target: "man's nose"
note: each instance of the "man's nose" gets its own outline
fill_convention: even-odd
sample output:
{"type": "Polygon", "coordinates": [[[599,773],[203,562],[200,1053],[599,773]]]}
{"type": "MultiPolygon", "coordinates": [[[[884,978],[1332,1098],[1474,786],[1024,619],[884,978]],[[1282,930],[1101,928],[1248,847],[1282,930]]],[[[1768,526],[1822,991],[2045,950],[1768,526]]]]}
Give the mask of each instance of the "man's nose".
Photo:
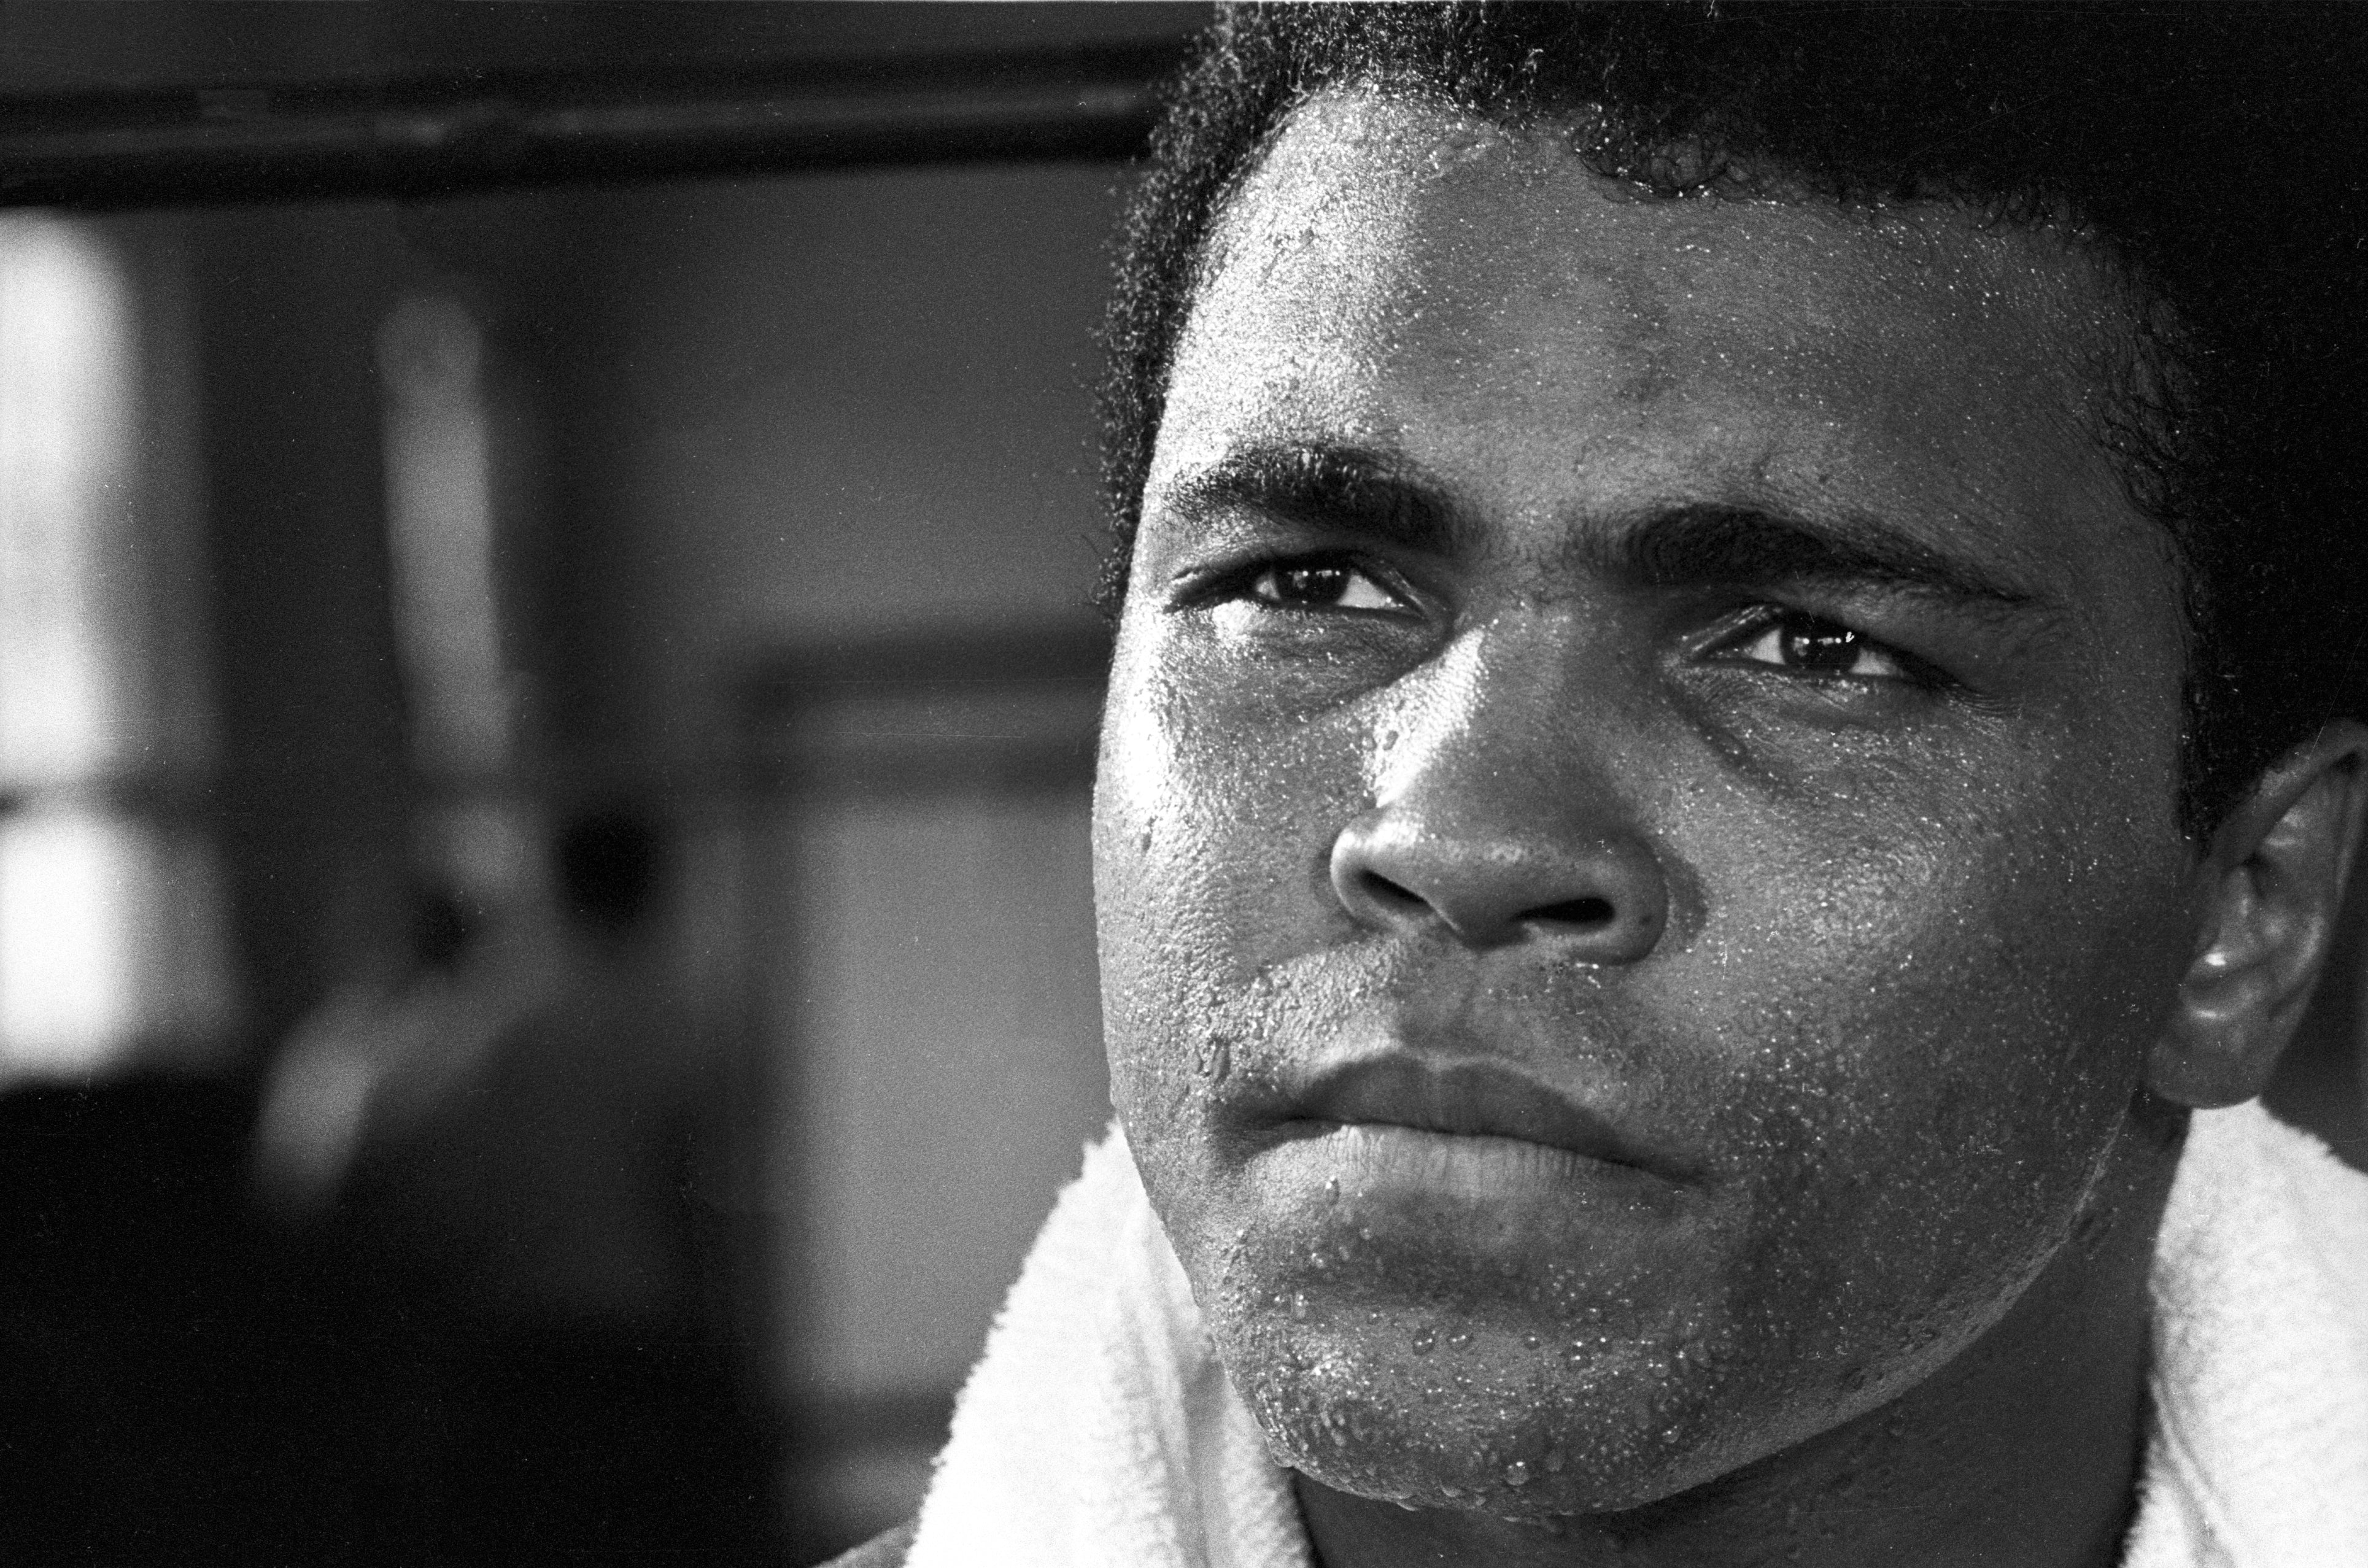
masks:
{"type": "Polygon", "coordinates": [[[1381,803],[1351,822],[1334,842],[1329,867],[1331,887],[1343,906],[1362,925],[1391,933],[1440,930],[1474,949],[1544,942],[1571,962],[1634,963],[1653,952],[1671,917],[1668,883],[1658,859],[1601,780],[1554,764],[1565,758],[1493,755],[1483,737],[1465,730],[1386,785],[1381,803]]]}
{"type": "Polygon", "coordinates": [[[1474,833],[1432,824],[1405,812],[1382,808],[1357,820],[1337,839],[1330,859],[1330,881],[1339,901],[1358,921],[1380,930],[1408,931],[1440,926],[1468,946],[1488,949],[1529,940],[1551,944],[1575,961],[1613,964],[1636,962],[1653,950],[1668,923],[1668,892],[1661,871],[1643,845],[1622,837],[1571,842],[1512,833],[1474,833]]]}

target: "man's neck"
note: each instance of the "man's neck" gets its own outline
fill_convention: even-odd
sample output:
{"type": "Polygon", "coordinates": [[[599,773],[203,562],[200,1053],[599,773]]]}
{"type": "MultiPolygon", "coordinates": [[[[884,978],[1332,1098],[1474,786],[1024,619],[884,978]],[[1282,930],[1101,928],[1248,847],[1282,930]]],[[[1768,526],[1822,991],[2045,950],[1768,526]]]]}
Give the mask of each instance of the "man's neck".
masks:
{"type": "Polygon", "coordinates": [[[1701,1487],[1636,1510],[1540,1522],[1508,1521],[1452,1510],[1414,1510],[1333,1491],[1302,1475],[1295,1491],[1322,1568],[1442,1568],[1467,1563],[1506,1568],[1574,1568],[1601,1562],[1627,1568],[1715,1568],[1775,1561],[1813,1568],[1955,1568],[2009,1562],[2027,1568],[2113,1568],[2131,1517],[2145,1435],[2148,1322],[2146,1278],[2172,1163],[2130,1149],[2079,1228],[2001,1320],[1934,1376],[1889,1403],[1701,1487]]]}

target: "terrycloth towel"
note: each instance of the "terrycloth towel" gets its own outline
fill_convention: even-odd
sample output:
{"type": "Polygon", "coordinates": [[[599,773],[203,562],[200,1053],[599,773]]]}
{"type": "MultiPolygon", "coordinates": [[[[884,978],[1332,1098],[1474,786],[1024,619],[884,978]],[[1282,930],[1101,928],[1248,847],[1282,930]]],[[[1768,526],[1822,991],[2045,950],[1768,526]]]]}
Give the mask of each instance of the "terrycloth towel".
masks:
{"type": "Polygon", "coordinates": [[[2196,1115],[2166,1213],[2151,1278],[2155,1312],[2152,1420],[2139,1514],[2124,1556],[2124,1568],[2362,1568],[2368,1563],[2368,1177],[2341,1165],[2317,1142],[2250,1105],[2196,1115]]]}
{"type": "MultiPolygon", "coordinates": [[[[1012,1290],[962,1398],[919,1521],[907,1568],[1308,1568],[1313,1560],[1287,1483],[1212,1352],[1181,1271],[1149,1206],[1122,1139],[1115,1133],[1087,1152],[1083,1175],[1061,1197],[1012,1290]]],[[[2157,1249],[2153,1416],[2140,1503],[2123,1568],[2362,1568],[2368,1563],[2368,1179],[2340,1165],[2314,1141],[2249,1106],[2196,1115],[2157,1249]]]]}
{"type": "Polygon", "coordinates": [[[989,1336],[985,1353],[962,1393],[905,1568],[1311,1568],[1312,1559],[1284,1472],[1270,1461],[1256,1422],[1232,1389],[1205,1336],[1183,1273],[1146,1199],[1122,1137],[1116,1131],[1087,1153],[1083,1175],[1061,1195],[989,1336]]]}

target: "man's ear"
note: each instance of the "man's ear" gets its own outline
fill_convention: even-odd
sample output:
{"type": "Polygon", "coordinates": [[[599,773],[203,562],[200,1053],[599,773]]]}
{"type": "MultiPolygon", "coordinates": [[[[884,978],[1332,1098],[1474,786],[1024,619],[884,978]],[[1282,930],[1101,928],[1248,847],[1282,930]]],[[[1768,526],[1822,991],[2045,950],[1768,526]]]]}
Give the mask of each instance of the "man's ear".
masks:
{"type": "Polygon", "coordinates": [[[2368,727],[2349,719],[2333,722],[2267,770],[2218,827],[2197,870],[2203,904],[2196,951],[2180,983],[2174,1010],[2148,1058],[2147,1086],[2161,1097],[2199,1109],[2238,1103],[2261,1093],[2311,997],[2328,955],[2368,798],[2368,727]]]}

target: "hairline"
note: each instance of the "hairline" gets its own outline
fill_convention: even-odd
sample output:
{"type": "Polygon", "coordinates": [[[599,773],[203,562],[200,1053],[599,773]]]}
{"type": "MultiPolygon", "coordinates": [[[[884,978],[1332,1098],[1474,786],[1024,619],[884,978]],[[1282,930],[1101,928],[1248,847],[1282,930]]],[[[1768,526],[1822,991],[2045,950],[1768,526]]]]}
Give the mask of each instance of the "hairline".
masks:
{"type": "MultiPolygon", "coordinates": [[[[1982,200],[1961,189],[1941,188],[1890,199],[1820,186],[1807,166],[1763,151],[1732,161],[1725,152],[1692,188],[1668,190],[1610,164],[1600,143],[1565,146],[1589,172],[1628,186],[1641,200],[1759,200],[1860,213],[1952,208],[1972,223],[2054,239],[2092,275],[2117,318],[2073,362],[2100,395],[2079,418],[2138,517],[2152,525],[2168,552],[2177,605],[2182,710],[2178,788],[2181,827],[2196,841],[2207,835],[2220,809],[2195,793],[2204,764],[2194,749],[2203,719],[2198,650],[2208,609],[2186,531],[2166,497],[2184,454],[2176,449],[2186,381],[2180,367],[2186,329],[2173,301],[2119,243],[2055,194],[2041,189],[2007,189],[1982,200]]],[[[1167,330],[1156,369],[1156,412],[1140,433],[1144,443],[1097,597],[1114,619],[1132,590],[1132,561],[1158,436],[1165,424],[1172,380],[1191,322],[1224,260],[1222,242],[1243,197],[1281,142],[1310,108],[1325,99],[1360,92],[1484,120],[1503,130],[1525,133],[1545,125],[1576,131],[1595,105],[1559,108],[1512,98],[1494,104],[1452,92],[1438,80],[1385,70],[1368,61],[1336,77],[1292,85],[1215,188],[1178,275],[1182,286],[1166,311],[1167,330]]]]}

